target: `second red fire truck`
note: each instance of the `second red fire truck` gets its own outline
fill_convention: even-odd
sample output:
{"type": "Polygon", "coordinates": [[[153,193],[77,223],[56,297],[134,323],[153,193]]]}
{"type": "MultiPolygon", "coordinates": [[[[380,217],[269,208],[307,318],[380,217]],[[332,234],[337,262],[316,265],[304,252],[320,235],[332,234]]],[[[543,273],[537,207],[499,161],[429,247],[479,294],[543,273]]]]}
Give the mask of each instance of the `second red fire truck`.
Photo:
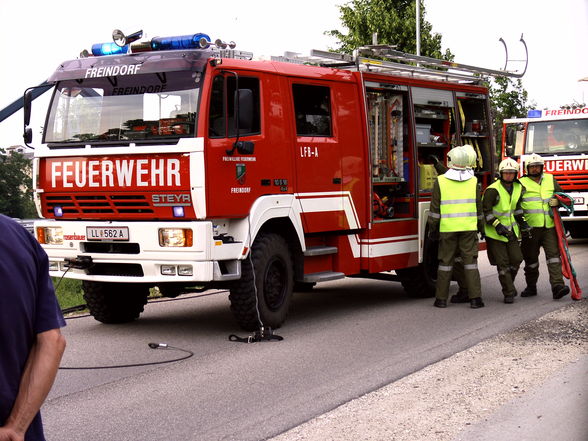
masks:
{"type": "Polygon", "coordinates": [[[398,279],[411,296],[433,296],[437,264],[435,247],[426,240],[426,221],[435,174],[430,155],[444,158],[452,145],[472,144],[478,153],[477,174],[485,186],[493,180],[495,146],[489,116],[488,90],[472,72],[485,73],[468,66],[466,71],[448,71],[446,62],[403,54],[382,46],[367,47],[354,56],[315,51],[311,59],[259,61],[218,41],[213,45],[205,34],[158,39],[117,48],[113,44],[95,45],[94,56],[63,62],[46,83],[54,87],[42,141],[35,151],[35,183],[39,213],[46,219],[36,223],[36,235],[49,255],[51,276],[80,279],[91,314],[99,321],[109,323],[133,320],[142,312],[150,287],[158,286],[163,295],[172,297],[195,288],[228,287],[232,311],[242,328],[277,327],[285,321],[293,291],[311,289],[316,283],[352,276],[398,279]],[[386,57],[390,62],[365,57],[365,52],[386,57]],[[438,63],[435,70],[423,66],[438,63]]]}
{"type": "MultiPolygon", "coordinates": [[[[507,119],[503,121],[503,156],[513,156],[521,159],[523,165],[526,156],[533,154],[539,154],[545,160],[544,171],[554,175],[564,191],[574,199],[574,209],[572,214],[562,208],[561,214],[566,228],[573,238],[583,238],[588,237],[588,107],[582,107],[571,109],[559,109],[529,110],[527,118],[507,119]]],[[[521,174],[524,170],[521,164],[521,174]]]]}

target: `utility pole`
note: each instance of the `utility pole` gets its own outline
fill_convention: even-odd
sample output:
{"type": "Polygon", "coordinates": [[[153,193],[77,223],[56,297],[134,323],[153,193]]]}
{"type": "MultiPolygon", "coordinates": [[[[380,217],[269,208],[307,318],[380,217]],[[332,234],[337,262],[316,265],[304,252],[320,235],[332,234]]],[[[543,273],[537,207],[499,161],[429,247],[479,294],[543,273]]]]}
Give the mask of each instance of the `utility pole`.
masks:
{"type": "Polygon", "coordinates": [[[416,0],[416,55],[419,56],[421,55],[420,46],[420,8],[420,0],[416,0]]]}

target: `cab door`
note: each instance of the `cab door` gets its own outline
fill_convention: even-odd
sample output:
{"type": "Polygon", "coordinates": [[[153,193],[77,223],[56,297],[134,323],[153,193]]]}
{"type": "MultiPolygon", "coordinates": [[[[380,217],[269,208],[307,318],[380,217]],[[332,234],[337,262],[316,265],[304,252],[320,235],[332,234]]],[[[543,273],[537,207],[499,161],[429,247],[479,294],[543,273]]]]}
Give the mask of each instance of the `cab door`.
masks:
{"type": "Polygon", "coordinates": [[[300,201],[305,232],[310,233],[346,229],[350,227],[344,211],[344,196],[342,192],[342,158],[340,145],[336,134],[337,128],[334,122],[333,83],[290,79],[290,90],[292,95],[295,135],[294,156],[297,197],[300,201]]]}

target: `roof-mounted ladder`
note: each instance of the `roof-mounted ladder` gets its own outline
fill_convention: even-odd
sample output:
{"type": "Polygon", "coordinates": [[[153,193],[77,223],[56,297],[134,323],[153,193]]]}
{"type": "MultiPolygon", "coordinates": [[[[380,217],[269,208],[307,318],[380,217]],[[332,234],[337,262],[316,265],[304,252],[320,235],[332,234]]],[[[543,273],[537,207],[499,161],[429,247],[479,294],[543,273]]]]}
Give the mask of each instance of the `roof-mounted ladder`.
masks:
{"type": "MultiPolygon", "coordinates": [[[[368,71],[382,71],[425,79],[439,79],[447,81],[477,83],[487,76],[495,77],[500,76],[519,78],[523,76],[526,71],[528,60],[528,54],[526,44],[521,34],[521,41],[524,46],[526,54],[526,60],[509,60],[507,51],[507,58],[504,70],[495,70],[442,60],[430,57],[419,56],[398,51],[392,46],[386,45],[372,45],[360,47],[353,55],[313,49],[308,57],[300,56],[294,53],[287,53],[282,57],[272,57],[272,61],[283,61],[304,64],[313,64],[328,67],[368,71]],[[525,61],[525,69],[521,72],[505,70],[510,61],[525,61]],[[368,58],[369,56],[383,58],[368,58]]],[[[504,44],[504,40],[499,40],[504,44]]]]}

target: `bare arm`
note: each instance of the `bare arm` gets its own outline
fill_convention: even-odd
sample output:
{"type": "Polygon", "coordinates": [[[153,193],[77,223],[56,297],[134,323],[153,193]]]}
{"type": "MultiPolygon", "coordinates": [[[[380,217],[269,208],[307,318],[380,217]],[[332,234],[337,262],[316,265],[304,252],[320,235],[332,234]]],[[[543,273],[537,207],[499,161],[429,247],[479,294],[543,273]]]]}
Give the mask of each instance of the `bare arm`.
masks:
{"type": "Polygon", "coordinates": [[[30,352],[20,384],[15,403],[9,416],[4,426],[0,427],[0,441],[9,440],[24,440],[24,436],[33,419],[41,407],[53,384],[66,344],[65,339],[58,328],[37,334],[36,340],[30,352]]]}

